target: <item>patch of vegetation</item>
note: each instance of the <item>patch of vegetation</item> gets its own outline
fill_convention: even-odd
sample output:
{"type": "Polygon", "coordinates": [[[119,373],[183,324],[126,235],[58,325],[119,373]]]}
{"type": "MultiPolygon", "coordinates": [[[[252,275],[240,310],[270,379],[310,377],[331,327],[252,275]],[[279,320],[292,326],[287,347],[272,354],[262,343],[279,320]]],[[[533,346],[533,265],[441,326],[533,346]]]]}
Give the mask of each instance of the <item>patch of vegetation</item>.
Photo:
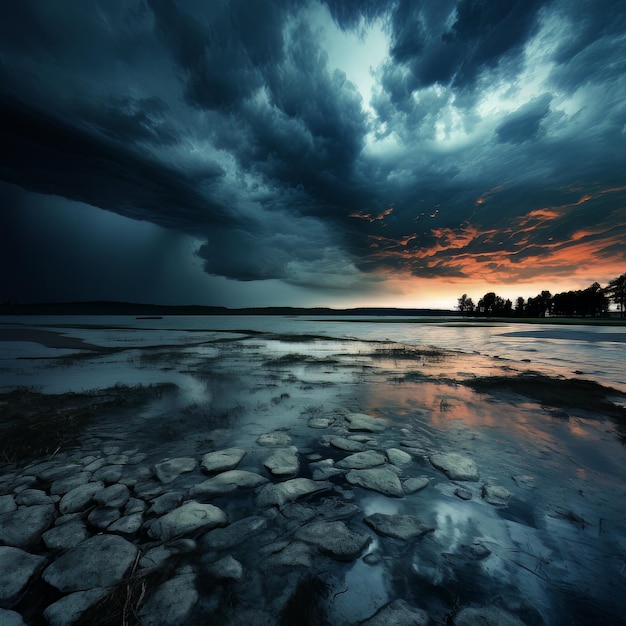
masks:
{"type": "Polygon", "coordinates": [[[399,360],[404,360],[441,359],[448,356],[448,352],[444,350],[435,348],[426,348],[410,346],[394,346],[390,347],[377,348],[371,355],[374,358],[385,358],[399,360]]]}
{"type": "Polygon", "coordinates": [[[0,395],[0,463],[18,461],[26,458],[53,455],[60,450],[74,445],[87,426],[94,423],[99,416],[112,410],[136,406],[175,388],[174,384],[165,383],[157,385],[133,386],[118,385],[106,389],[58,394],[46,394],[34,388],[20,387],[0,395]]]}
{"type": "Polygon", "coordinates": [[[290,353],[265,361],[265,366],[272,366],[295,365],[303,364],[310,365],[336,365],[340,363],[337,359],[330,357],[316,357],[309,355],[298,353],[290,353]]]}

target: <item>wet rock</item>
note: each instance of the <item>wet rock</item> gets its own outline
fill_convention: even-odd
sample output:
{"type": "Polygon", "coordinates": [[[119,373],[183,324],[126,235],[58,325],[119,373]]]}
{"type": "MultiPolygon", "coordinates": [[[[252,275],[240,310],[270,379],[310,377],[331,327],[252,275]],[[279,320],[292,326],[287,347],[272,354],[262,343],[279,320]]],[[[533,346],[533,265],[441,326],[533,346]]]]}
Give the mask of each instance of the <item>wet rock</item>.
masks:
{"type": "Polygon", "coordinates": [[[348,422],[348,430],[353,431],[362,431],[375,433],[384,431],[386,429],[386,425],[379,419],[369,415],[360,413],[346,413],[345,417],[348,422]]]}
{"type": "Polygon", "coordinates": [[[114,484],[119,482],[122,476],[123,470],[123,466],[119,465],[106,465],[95,471],[92,477],[94,481],[101,481],[108,485],[114,484]]]}
{"type": "Polygon", "coordinates": [[[238,465],[245,455],[247,451],[237,448],[230,448],[205,454],[203,457],[201,464],[203,470],[209,473],[213,473],[233,469],[238,465]]]}
{"type": "Polygon", "coordinates": [[[120,510],[112,507],[100,507],[102,508],[97,508],[90,512],[88,519],[89,524],[101,530],[105,530],[113,523],[118,520],[121,516],[120,510]]]}
{"type": "Polygon", "coordinates": [[[226,525],[227,521],[226,514],[219,508],[210,504],[201,504],[194,501],[190,501],[152,522],[149,529],[148,534],[155,539],[166,540],[200,530],[209,530],[214,527],[226,525]]]}
{"type": "Polygon", "coordinates": [[[390,463],[400,467],[405,466],[411,463],[412,459],[411,455],[404,451],[397,448],[390,448],[386,450],[387,457],[390,463]]]}
{"type": "Polygon", "coordinates": [[[139,561],[139,566],[142,568],[151,568],[158,567],[164,563],[174,552],[166,546],[160,545],[146,551],[139,561]]]}
{"type": "Polygon", "coordinates": [[[148,513],[157,515],[159,516],[169,512],[179,506],[183,499],[183,495],[176,492],[171,492],[162,495],[154,499],[151,506],[148,510],[148,513]]]}
{"type": "Polygon", "coordinates": [[[466,488],[462,487],[457,487],[454,491],[454,493],[457,497],[461,499],[461,500],[468,501],[472,499],[472,491],[466,488]]]}
{"type": "Polygon", "coordinates": [[[409,494],[418,492],[427,487],[430,483],[430,479],[424,475],[419,477],[412,477],[407,479],[402,483],[402,487],[405,494],[409,494]]]}
{"type": "Polygon", "coordinates": [[[468,607],[461,610],[454,618],[454,626],[524,626],[523,622],[513,615],[502,609],[488,606],[489,607],[468,607]]]}
{"type": "Polygon", "coordinates": [[[83,471],[83,466],[78,464],[58,465],[55,464],[50,467],[35,473],[37,477],[46,482],[52,483],[58,480],[73,476],[83,471]]]}
{"type": "Polygon", "coordinates": [[[413,607],[403,600],[399,599],[391,602],[385,605],[380,609],[370,618],[362,622],[360,626],[387,626],[392,624],[395,626],[427,626],[430,622],[428,614],[424,610],[413,607]]]}
{"type": "Polygon", "coordinates": [[[85,591],[78,591],[65,596],[56,602],[48,606],[43,614],[51,626],[65,626],[75,623],[85,611],[95,604],[111,591],[107,588],[95,588],[85,591]]]}
{"type": "Polygon", "coordinates": [[[77,512],[85,509],[92,500],[93,496],[105,487],[104,482],[100,481],[95,481],[75,488],[63,496],[59,504],[59,509],[62,514],[77,512]]]}
{"type": "Polygon", "coordinates": [[[338,499],[331,498],[326,500],[316,507],[316,514],[321,518],[328,521],[343,520],[351,517],[360,511],[359,505],[345,502],[338,499]]]}
{"type": "Polygon", "coordinates": [[[428,458],[434,467],[444,472],[451,480],[468,481],[479,481],[479,473],[473,460],[460,454],[452,452],[453,453],[447,453],[433,454],[428,458]]]}
{"type": "Polygon", "coordinates": [[[268,523],[266,518],[258,516],[251,516],[237,521],[224,528],[217,528],[209,532],[203,537],[202,542],[203,547],[213,550],[222,550],[230,548],[243,542],[266,528],[268,523]]]}
{"type": "Polygon", "coordinates": [[[391,470],[387,468],[371,468],[373,469],[351,470],[346,476],[347,481],[351,484],[382,493],[394,497],[401,497],[403,494],[403,489],[399,477],[391,470]]]}
{"type": "Polygon", "coordinates": [[[162,494],[164,490],[160,482],[159,481],[150,479],[136,484],[133,487],[133,491],[135,496],[142,499],[150,499],[155,498],[162,494]]]}
{"type": "Polygon", "coordinates": [[[3,626],[27,626],[21,615],[17,612],[10,610],[0,608],[0,623],[3,626]]]}
{"type": "Polygon", "coordinates": [[[199,595],[196,586],[196,577],[194,573],[186,571],[160,585],[139,611],[139,620],[142,626],[159,626],[183,624],[187,621],[199,599],[199,595]]]}
{"type": "Polygon", "coordinates": [[[343,469],[367,469],[385,464],[386,460],[385,456],[378,452],[370,450],[351,454],[335,464],[336,467],[343,469]]]}
{"type": "Polygon", "coordinates": [[[95,493],[93,497],[93,501],[100,505],[106,507],[121,508],[127,503],[130,498],[130,493],[127,486],[121,484],[116,484],[108,487],[95,493]]]}
{"type": "Polygon", "coordinates": [[[338,560],[351,561],[357,558],[371,541],[370,536],[352,531],[341,521],[325,522],[321,521],[308,524],[297,531],[295,537],[300,540],[313,545],[323,552],[338,560]]]}
{"type": "Polygon", "coordinates": [[[26,489],[19,493],[15,498],[16,503],[21,506],[29,506],[45,504],[54,504],[54,499],[47,495],[45,491],[34,489],[26,489]]]}
{"type": "Polygon", "coordinates": [[[55,508],[53,504],[44,504],[20,508],[14,511],[0,515],[0,543],[18,547],[25,547],[37,542],[41,536],[53,523],[55,516],[55,508]]]}
{"type": "Polygon", "coordinates": [[[313,563],[312,550],[308,544],[301,541],[295,541],[284,545],[283,542],[265,547],[270,551],[269,556],[260,565],[266,569],[280,567],[285,567],[292,568],[298,566],[306,568],[311,568],[313,563]],[[275,551],[271,551],[275,547],[275,551]]]}
{"type": "Polygon", "coordinates": [[[0,496],[0,515],[10,512],[15,511],[17,507],[16,501],[12,495],[11,494],[0,496]]]}
{"type": "Polygon", "coordinates": [[[90,472],[82,471],[80,473],[54,481],[50,487],[50,494],[57,495],[62,495],[81,485],[88,483],[92,476],[90,472]]]}
{"type": "Polygon", "coordinates": [[[243,575],[243,568],[240,562],[230,555],[224,557],[206,567],[208,573],[218,579],[228,579],[237,581],[241,579],[243,575]]]}
{"type": "Polygon", "coordinates": [[[20,593],[37,570],[42,566],[46,559],[42,557],[30,554],[18,548],[9,546],[0,546],[0,602],[7,602],[20,593]]]}
{"type": "MultiPolygon", "coordinates": [[[[293,503],[284,506],[281,510],[281,515],[292,522],[294,522],[296,527],[308,522],[316,516],[316,509],[312,507],[299,503],[293,503]]],[[[294,524],[289,524],[288,527],[293,527],[294,524]]]]}
{"type": "Polygon", "coordinates": [[[113,465],[125,465],[129,463],[129,459],[128,455],[124,454],[115,454],[107,457],[106,460],[108,464],[113,465]]]}
{"type": "Polygon", "coordinates": [[[193,471],[197,466],[197,462],[194,458],[188,457],[181,457],[167,460],[156,464],[153,469],[156,476],[162,484],[167,484],[172,482],[184,473],[193,471]]]}
{"type": "Polygon", "coordinates": [[[44,580],[62,592],[82,591],[99,587],[105,587],[114,585],[120,582],[135,559],[138,551],[134,545],[125,539],[117,535],[100,534],[87,539],[61,556],[45,569],[43,576],[44,580]]]}
{"type": "Polygon", "coordinates": [[[334,418],[317,416],[309,418],[308,423],[308,427],[316,429],[322,429],[329,428],[335,422],[334,418]]]}
{"type": "Polygon", "coordinates": [[[300,498],[315,493],[332,488],[332,484],[326,481],[316,481],[305,478],[296,478],[277,484],[269,484],[262,487],[257,498],[257,504],[260,506],[282,506],[287,503],[295,501],[300,498]]]}
{"type": "Polygon", "coordinates": [[[276,449],[273,453],[263,464],[273,475],[278,477],[293,476],[297,474],[299,468],[298,451],[294,445],[289,447],[276,449]]]}
{"type": "Polygon", "coordinates": [[[329,439],[330,445],[337,449],[344,451],[353,452],[359,452],[365,450],[366,447],[364,443],[343,437],[338,436],[334,436],[329,439]]]}
{"type": "Polygon", "coordinates": [[[310,463],[309,466],[312,471],[312,476],[314,480],[325,480],[331,477],[342,473],[342,470],[334,467],[334,461],[331,459],[324,459],[314,463],[310,463]]]}
{"type": "Polygon", "coordinates": [[[90,472],[94,472],[98,470],[104,466],[107,465],[107,461],[103,458],[97,458],[85,465],[84,470],[90,472]]]}
{"type": "Polygon", "coordinates": [[[392,515],[376,513],[365,518],[364,522],[378,533],[382,535],[388,536],[406,541],[417,538],[427,533],[435,530],[435,527],[426,523],[418,517],[410,515],[392,515]]]}
{"type": "Polygon", "coordinates": [[[292,443],[291,437],[287,433],[278,431],[277,432],[267,433],[261,434],[257,439],[257,443],[262,446],[280,447],[287,446],[292,443]]]}
{"type": "Polygon", "coordinates": [[[242,470],[228,470],[192,487],[189,491],[190,496],[211,495],[216,495],[229,493],[238,489],[248,489],[258,487],[267,483],[268,479],[256,473],[242,470]]]}
{"type": "Polygon", "coordinates": [[[49,549],[62,550],[67,550],[74,547],[86,539],[88,535],[85,525],[80,519],[75,519],[65,524],[54,527],[43,534],[43,540],[49,549]]]}
{"type": "Polygon", "coordinates": [[[511,496],[511,492],[507,489],[501,486],[488,484],[482,486],[482,498],[490,504],[498,506],[505,505],[511,496]]]}
{"type": "MultiPolygon", "coordinates": [[[[146,503],[142,500],[135,498],[131,497],[125,506],[124,511],[124,515],[129,515],[137,513],[143,513],[147,507],[146,503]]],[[[163,512],[168,512],[167,510],[163,512]]]]}
{"type": "Polygon", "coordinates": [[[143,521],[143,516],[140,512],[122,517],[108,526],[108,532],[117,532],[130,535],[136,533],[141,528],[143,521]]]}
{"type": "Polygon", "coordinates": [[[527,475],[514,475],[512,477],[516,484],[521,487],[527,489],[533,489],[535,486],[535,480],[533,476],[527,475]]]}

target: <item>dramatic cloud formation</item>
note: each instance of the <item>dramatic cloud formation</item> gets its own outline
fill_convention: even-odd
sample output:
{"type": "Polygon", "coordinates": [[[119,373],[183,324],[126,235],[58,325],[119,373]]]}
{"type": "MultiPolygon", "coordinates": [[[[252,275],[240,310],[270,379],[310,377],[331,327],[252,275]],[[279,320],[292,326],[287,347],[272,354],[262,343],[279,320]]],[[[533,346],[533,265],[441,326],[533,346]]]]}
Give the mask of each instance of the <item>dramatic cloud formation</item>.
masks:
{"type": "Polygon", "coordinates": [[[99,298],[229,305],[351,305],[452,306],[463,291],[479,296],[488,290],[527,297],[544,288],[557,291],[603,283],[626,271],[626,1],[577,0],[393,0],[213,0],[86,0],[81,3],[21,1],[0,5],[0,175],[3,288],[0,298],[26,301],[99,298]]]}

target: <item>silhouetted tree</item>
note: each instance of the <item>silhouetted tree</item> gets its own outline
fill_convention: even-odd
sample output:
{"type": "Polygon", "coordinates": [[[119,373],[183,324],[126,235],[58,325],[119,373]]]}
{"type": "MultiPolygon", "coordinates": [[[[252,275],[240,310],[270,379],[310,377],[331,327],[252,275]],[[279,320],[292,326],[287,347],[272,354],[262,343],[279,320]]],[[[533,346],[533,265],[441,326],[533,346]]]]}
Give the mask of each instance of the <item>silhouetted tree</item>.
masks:
{"type": "Polygon", "coordinates": [[[620,317],[626,317],[626,273],[610,281],[604,291],[612,302],[616,303],[620,312],[620,317]]]}
{"type": "Polygon", "coordinates": [[[473,300],[466,295],[468,294],[463,294],[458,300],[458,309],[461,313],[466,314],[470,314],[474,312],[475,306],[473,300]]]}
{"type": "Polygon", "coordinates": [[[520,317],[524,315],[525,305],[525,301],[523,297],[519,297],[516,299],[515,312],[516,316],[520,317]]]}

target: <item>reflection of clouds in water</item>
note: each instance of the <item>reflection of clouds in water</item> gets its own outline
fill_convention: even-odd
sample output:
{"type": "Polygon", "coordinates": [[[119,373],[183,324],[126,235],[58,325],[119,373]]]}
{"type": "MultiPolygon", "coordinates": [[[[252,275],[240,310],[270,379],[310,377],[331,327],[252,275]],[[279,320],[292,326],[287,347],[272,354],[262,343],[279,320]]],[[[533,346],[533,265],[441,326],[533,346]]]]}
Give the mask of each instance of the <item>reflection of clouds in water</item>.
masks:
{"type": "Polygon", "coordinates": [[[376,513],[380,513],[389,515],[398,514],[400,506],[398,502],[384,496],[372,495],[369,494],[360,500],[360,505],[363,511],[365,517],[369,516],[376,513]]]}

